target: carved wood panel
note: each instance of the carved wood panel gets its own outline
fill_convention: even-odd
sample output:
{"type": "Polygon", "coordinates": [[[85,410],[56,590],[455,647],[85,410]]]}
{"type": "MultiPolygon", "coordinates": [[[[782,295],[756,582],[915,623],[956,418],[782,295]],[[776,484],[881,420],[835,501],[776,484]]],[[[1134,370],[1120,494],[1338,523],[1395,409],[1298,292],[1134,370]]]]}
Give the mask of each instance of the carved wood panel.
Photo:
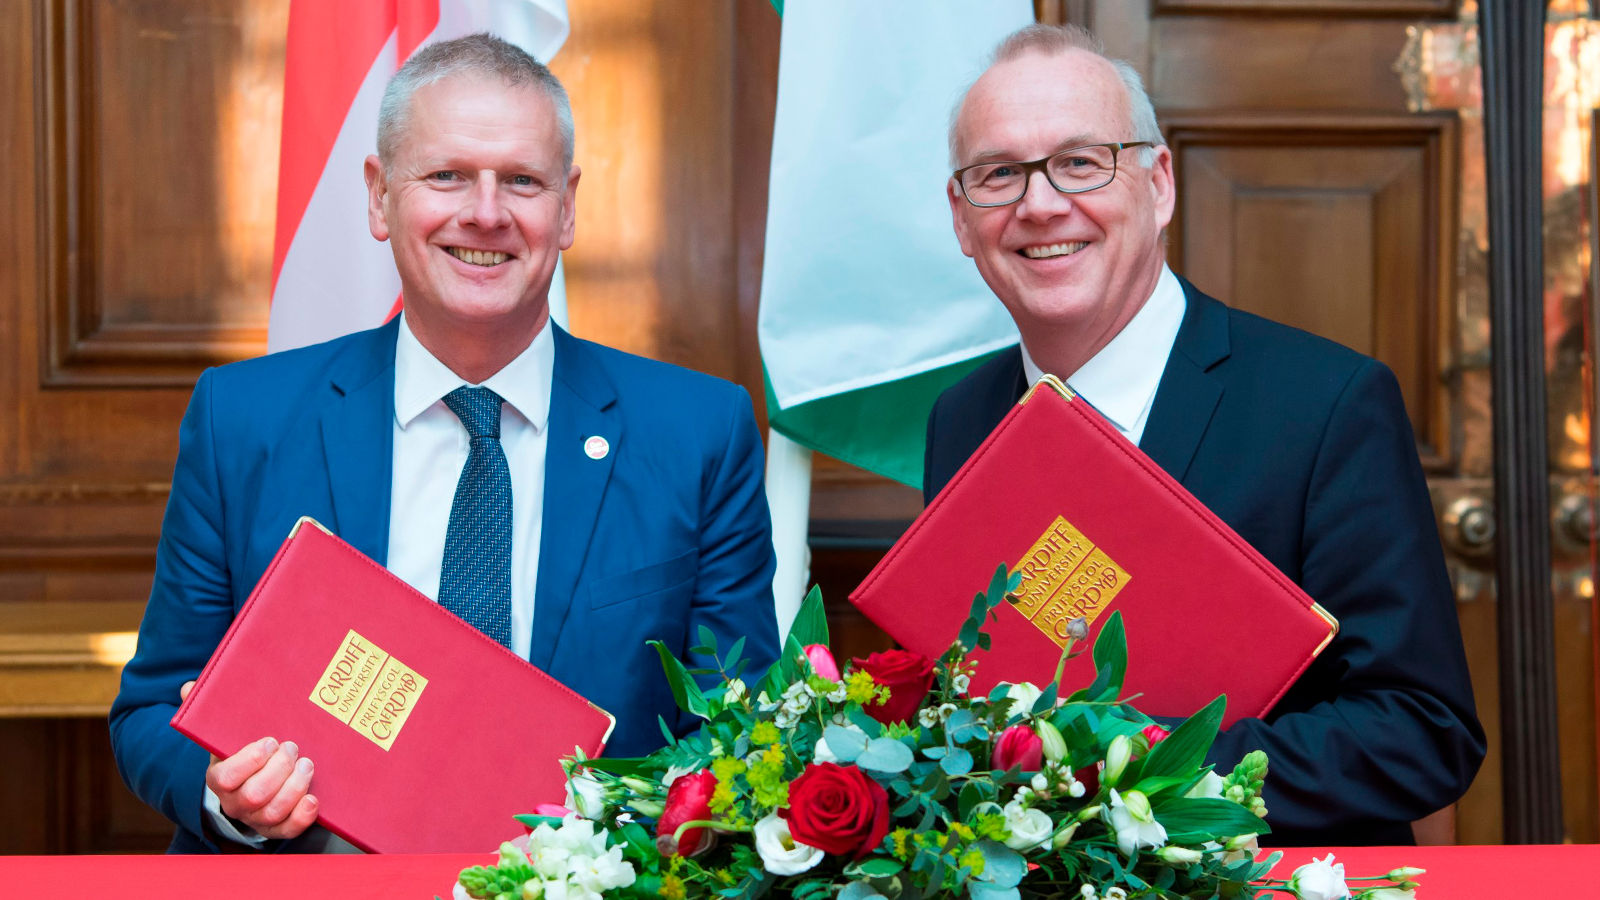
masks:
{"type": "Polygon", "coordinates": [[[1169,242],[1169,260],[1198,286],[1240,308],[1326,336],[1387,363],[1399,378],[1425,465],[1437,471],[1451,464],[1449,397],[1439,376],[1452,284],[1446,256],[1440,252],[1454,227],[1447,185],[1453,184],[1453,120],[1444,117],[1313,120],[1293,118],[1210,119],[1178,116],[1165,129],[1174,154],[1179,203],[1169,242]]]}
{"type": "Polygon", "coordinates": [[[45,244],[42,251],[46,332],[41,377],[45,386],[98,385],[128,387],[190,385],[203,367],[255,355],[264,344],[266,312],[262,294],[269,276],[274,193],[260,189],[275,184],[281,96],[282,40],[286,10],[281,3],[223,1],[98,3],[87,0],[51,0],[41,4],[35,79],[44,102],[39,117],[45,244]]]}

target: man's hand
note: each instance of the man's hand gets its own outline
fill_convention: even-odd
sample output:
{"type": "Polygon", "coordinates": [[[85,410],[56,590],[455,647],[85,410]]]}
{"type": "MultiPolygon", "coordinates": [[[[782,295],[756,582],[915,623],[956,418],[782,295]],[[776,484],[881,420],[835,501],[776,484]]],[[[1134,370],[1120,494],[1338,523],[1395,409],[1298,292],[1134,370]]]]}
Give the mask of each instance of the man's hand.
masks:
{"type": "MultiPolygon", "coordinates": [[[[213,755],[206,774],[206,784],[218,797],[224,814],[269,839],[296,838],[317,820],[319,802],[308,792],[314,769],[311,759],[299,756],[297,745],[291,741],[279,742],[270,736],[249,744],[228,758],[220,760],[213,755]]],[[[191,680],[180,688],[180,697],[185,699],[194,684],[191,680]]]]}

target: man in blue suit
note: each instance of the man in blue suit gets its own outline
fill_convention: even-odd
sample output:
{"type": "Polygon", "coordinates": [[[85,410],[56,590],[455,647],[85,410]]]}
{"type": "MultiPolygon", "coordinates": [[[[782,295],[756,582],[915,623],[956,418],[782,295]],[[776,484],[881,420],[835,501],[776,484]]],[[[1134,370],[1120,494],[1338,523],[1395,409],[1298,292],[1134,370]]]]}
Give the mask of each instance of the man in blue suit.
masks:
{"type": "Polygon", "coordinates": [[[743,635],[749,671],[759,674],[777,655],[777,635],[770,585],[775,564],[761,476],[762,452],[748,394],[726,382],[575,339],[548,321],[547,293],[559,252],[574,242],[576,185],[571,114],[565,92],[546,68],[504,41],[479,35],[425,47],[400,70],[384,95],[377,154],[366,161],[371,231],[392,245],[406,300],[404,316],[375,330],[206,372],[198,382],[180,432],[180,446],[148,610],[110,718],[114,750],[124,778],[139,796],[177,823],[174,851],[318,848],[327,836],[318,828],[313,764],[287,735],[262,739],[219,761],[168,726],[175,709],[298,516],[313,516],[365,553],[462,615],[617,718],[608,753],[644,754],[662,743],[658,716],[680,734],[693,725],[678,713],[648,640],[658,639],[692,663],[699,626],[709,627],[724,648],[743,635]]]}
{"type": "MultiPolygon", "coordinates": [[[[1042,372],[1054,372],[1341,622],[1340,634],[1265,718],[1242,720],[1220,735],[1208,760],[1230,769],[1249,749],[1265,749],[1272,763],[1264,795],[1275,846],[1313,846],[1411,843],[1410,822],[1455,802],[1468,786],[1485,753],[1432,509],[1397,383],[1384,365],[1329,341],[1228,308],[1177,278],[1165,264],[1163,240],[1175,199],[1171,157],[1136,71],[1104,57],[1095,38],[1079,29],[1035,26],[1010,36],[965,97],[951,128],[952,177],[948,192],[957,239],[1018,325],[1022,344],[983,364],[941,396],[929,418],[924,493],[931,500],[1042,372]]],[[[1217,649],[1237,656],[1247,678],[1249,646],[1217,649]]]]}

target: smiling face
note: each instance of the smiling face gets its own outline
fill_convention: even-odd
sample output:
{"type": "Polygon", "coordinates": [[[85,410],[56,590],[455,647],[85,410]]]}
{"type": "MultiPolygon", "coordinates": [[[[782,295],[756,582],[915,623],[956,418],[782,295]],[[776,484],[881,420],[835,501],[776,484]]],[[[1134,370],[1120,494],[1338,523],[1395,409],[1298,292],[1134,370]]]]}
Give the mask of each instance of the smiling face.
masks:
{"type": "Polygon", "coordinates": [[[415,91],[404,131],[387,166],[374,155],[366,161],[370,228],[374,238],[391,242],[402,285],[407,321],[419,340],[440,360],[473,382],[481,381],[526,348],[548,318],[547,294],[559,252],[572,246],[575,228],[575,193],[580,171],[562,167],[562,145],[552,103],[537,86],[509,86],[499,79],[465,74],[445,78],[415,91]]]}
{"type": "MultiPolygon", "coordinates": [[[[1065,194],[1055,190],[1040,171],[1033,174],[1022,199],[1005,207],[971,207],[953,180],[946,186],[955,228],[963,252],[974,260],[983,278],[1011,313],[1031,353],[1068,361],[1055,368],[1068,375],[1114,337],[1146,301],[1156,284],[1164,258],[1161,233],[1172,217],[1174,194],[1169,150],[1158,146],[1153,165],[1140,165],[1138,148],[1118,153],[1116,177],[1109,185],[1085,193],[1065,194]]],[[[971,87],[957,121],[958,167],[993,161],[1032,161],[1076,146],[1135,140],[1126,91],[1110,63],[1081,49],[1050,55],[1035,51],[994,65],[971,87]]]]}

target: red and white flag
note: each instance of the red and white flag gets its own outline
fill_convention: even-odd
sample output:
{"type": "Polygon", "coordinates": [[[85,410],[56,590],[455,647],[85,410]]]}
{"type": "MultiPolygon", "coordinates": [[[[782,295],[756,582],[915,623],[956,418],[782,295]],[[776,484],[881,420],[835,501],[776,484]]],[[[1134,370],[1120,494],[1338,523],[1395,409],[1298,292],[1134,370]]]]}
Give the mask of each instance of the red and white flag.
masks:
{"type": "MultiPolygon", "coordinates": [[[[570,30],[564,0],[293,0],[289,19],[268,351],[299,347],[379,325],[398,311],[400,286],[390,247],[371,238],[366,217],[367,197],[361,170],[366,156],[375,152],[379,104],[386,82],[413,51],[425,44],[485,30],[517,45],[544,63],[562,46],[570,30]]],[[[551,316],[560,323],[567,319],[560,265],[550,289],[551,316]]]]}

